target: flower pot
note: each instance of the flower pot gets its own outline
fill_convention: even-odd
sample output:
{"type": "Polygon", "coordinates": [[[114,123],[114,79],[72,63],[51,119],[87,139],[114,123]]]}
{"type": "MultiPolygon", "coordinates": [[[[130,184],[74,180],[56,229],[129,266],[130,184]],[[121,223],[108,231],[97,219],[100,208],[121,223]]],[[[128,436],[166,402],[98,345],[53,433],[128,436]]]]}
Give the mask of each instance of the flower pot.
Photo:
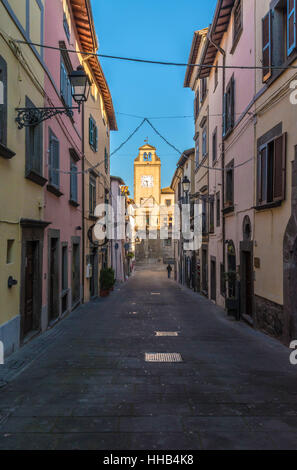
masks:
{"type": "Polygon", "coordinates": [[[107,297],[109,294],[110,293],[108,289],[100,289],[100,297],[107,297]]]}

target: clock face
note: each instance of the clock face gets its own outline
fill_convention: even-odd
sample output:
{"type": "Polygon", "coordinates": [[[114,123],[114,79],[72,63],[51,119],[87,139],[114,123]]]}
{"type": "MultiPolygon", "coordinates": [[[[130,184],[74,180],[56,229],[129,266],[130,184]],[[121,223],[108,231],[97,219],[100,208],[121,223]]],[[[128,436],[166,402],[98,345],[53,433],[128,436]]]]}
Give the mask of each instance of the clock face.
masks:
{"type": "Polygon", "coordinates": [[[143,175],[141,178],[141,183],[142,187],[151,188],[153,187],[153,176],[151,176],[143,175]]]}

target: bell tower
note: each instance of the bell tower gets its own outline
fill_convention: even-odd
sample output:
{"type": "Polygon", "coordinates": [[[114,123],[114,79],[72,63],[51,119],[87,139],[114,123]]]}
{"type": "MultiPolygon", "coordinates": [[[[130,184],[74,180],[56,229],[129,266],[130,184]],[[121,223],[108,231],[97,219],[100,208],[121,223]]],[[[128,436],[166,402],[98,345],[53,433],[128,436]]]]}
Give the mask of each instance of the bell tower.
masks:
{"type": "Polygon", "coordinates": [[[161,185],[161,162],[156,153],[156,148],[147,143],[139,148],[139,153],[134,162],[134,200],[137,205],[140,205],[149,199],[153,199],[156,204],[160,205],[161,185]]]}

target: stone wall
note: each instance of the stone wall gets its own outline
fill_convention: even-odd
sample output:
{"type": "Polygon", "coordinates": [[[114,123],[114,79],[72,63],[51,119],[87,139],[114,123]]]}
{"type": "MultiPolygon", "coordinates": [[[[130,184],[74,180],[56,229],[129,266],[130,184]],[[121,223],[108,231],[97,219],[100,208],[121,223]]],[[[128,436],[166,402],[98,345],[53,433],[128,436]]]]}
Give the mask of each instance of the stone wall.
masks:
{"type": "Polygon", "coordinates": [[[261,297],[255,295],[255,316],[256,324],[257,328],[279,339],[281,339],[283,336],[285,326],[283,306],[277,304],[261,297]]]}

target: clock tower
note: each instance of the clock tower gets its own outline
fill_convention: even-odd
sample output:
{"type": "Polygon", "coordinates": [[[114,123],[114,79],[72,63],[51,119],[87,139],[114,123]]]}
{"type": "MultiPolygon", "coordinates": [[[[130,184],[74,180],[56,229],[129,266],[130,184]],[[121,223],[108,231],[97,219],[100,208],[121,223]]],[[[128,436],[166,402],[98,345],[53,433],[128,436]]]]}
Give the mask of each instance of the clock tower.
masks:
{"type": "Polygon", "coordinates": [[[158,205],[160,204],[161,186],[161,162],[156,153],[156,148],[147,143],[139,148],[139,153],[134,162],[134,200],[137,205],[145,205],[146,200],[152,202],[158,205]]]}

